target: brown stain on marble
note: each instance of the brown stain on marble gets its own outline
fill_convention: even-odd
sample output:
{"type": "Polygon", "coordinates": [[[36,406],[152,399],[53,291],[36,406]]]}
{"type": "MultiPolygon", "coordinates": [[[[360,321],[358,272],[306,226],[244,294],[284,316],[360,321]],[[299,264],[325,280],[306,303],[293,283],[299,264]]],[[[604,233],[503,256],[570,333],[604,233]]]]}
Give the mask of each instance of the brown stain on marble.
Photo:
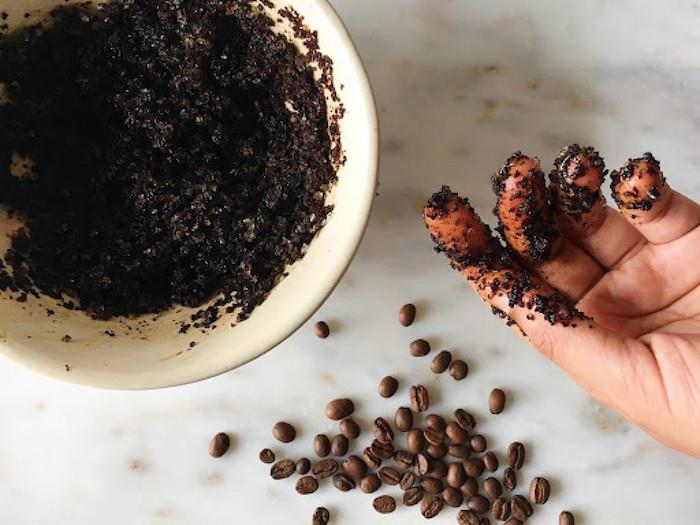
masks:
{"type": "Polygon", "coordinates": [[[530,80],[527,85],[527,89],[530,91],[537,91],[539,88],[539,83],[538,81],[533,79],[534,80],[530,80]]]}
{"type": "Polygon", "coordinates": [[[44,401],[40,400],[34,403],[34,409],[38,412],[44,412],[46,409],[46,404],[44,401]]]}
{"type": "Polygon", "coordinates": [[[606,434],[626,433],[629,428],[627,421],[621,416],[612,410],[594,401],[591,401],[592,404],[590,416],[591,420],[601,433],[606,434]]]}
{"type": "Polygon", "coordinates": [[[136,472],[149,472],[151,469],[151,465],[144,461],[137,459],[130,459],[127,463],[129,470],[136,472]]]}
{"type": "Polygon", "coordinates": [[[151,514],[152,518],[163,519],[169,519],[173,517],[174,513],[169,510],[164,508],[154,510],[151,514]]]}
{"type": "Polygon", "coordinates": [[[224,476],[220,473],[216,472],[201,472],[199,479],[201,486],[214,486],[222,484],[225,480],[224,476]]]}
{"type": "Polygon", "coordinates": [[[337,382],[336,381],[335,375],[329,372],[322,372],[320,375],[321,380],[326,383],[329,384],[333,385],[337,382]]]}
{"type": "Polygon", "coordinates": [[[393,154],[401,152],[405,149],[405,145],[403,141],[397,137],[387,137],[381,140],[381,149],[382,153],[387,154],[393,154]]]}

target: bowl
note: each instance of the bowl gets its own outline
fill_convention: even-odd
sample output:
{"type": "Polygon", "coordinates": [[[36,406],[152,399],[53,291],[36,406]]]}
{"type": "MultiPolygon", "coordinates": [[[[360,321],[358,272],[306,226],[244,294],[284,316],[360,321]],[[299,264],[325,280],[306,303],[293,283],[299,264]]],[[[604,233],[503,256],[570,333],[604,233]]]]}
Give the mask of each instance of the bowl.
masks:
{"type": "MultiPolygon", "coordinates": [[[[320,51],[333,60],[335,86],[346,111],[340,123],[341,138],[347,161],[338,171],[338,180],[328,197],[334,207],[325,225],[310,244],[304,257],[288,269],[288,274],[246,320],[237,323],[232,313],[217,322],[218,328],[205,334],[191,330],[186,335],[178,332],[178,323],[189,318],[193,310],[179,307],[155,316],[95,320],[83,311],[54,307],[55,315],[48,316],[46,310],[57,303],[49,297],[29,298],[24,304],[5,297],[0,297],[0,353],[23,366],[55,379],[96,387],[123,389],[139,389],[172,386],[208,378],[236,368],[273,348],[290,335],[314,313],[335,287],[353,258],[365,230],[376,188],[378,156],[378,129],[374,99],[362,62],[344,25],[327,0],[272,0],[263,8],[270,12],[292,5],[310,29],[318,32],[320,51]]],[[[54,6],[64,4],[64,0],[0,0],[0,10],[9,14],[7,23],[27,23],[45,15],[54,6]]],[[[4,253],[10,243],[9,235],[19,224],[3,210],[0,215],[0,253],[4,253]]],[[[287,22],[276,22],[275,30],[283,33],[299,47],[303,47],[287,22]]]]}

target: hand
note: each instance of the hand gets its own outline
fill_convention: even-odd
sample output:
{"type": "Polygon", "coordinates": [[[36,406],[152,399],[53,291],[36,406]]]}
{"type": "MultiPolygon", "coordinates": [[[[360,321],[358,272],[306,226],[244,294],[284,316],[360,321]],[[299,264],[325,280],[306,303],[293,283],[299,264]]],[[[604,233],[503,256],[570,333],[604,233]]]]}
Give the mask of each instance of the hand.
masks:
{"type": "Polygon", "coordinates": [[[454,267],[463,273],[485,303],[537,349],[554,362],[588,392],[646,430],[660,442],[700,458],[700,221],[700,206],[669,187],[656,160],[649,154],[629,161],[623,168],[612,173],[612,191],[620,211],[609,208],[599,189],[607,172],[602,159],[592,148],[566,147],[555,162],[548,189],[538,160],[516,153],[492,180],[498,197],[497,214],[505,248],[464,199],[444,188],[430,199],[423,216],[439,251],[445,251],[454,267]]]}

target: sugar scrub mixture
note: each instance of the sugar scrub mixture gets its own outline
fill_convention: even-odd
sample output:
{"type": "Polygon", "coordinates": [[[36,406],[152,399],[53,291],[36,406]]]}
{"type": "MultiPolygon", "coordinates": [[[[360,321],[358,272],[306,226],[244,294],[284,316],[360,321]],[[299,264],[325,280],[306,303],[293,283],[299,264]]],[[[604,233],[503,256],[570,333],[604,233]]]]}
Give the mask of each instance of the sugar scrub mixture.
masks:
{"type": "MultiPolygon", "coordinates": [[[[58,7],[43,25],[34,25],[0,36],[0,85],[6,96],[0,108],[0,203],[23,221],[0,265],[0,288],[19,300],[43,293],[60,301],[66,307],[83,309],[98,318],[160,312],[174,305],[197,307],[218,296],[214,306],[202,307],[192,318],[194,326],[210,326],[225,310],[247,316],[284,274],[286,266],[300,258],[331,210],[324,201],[341,159],[336,110],[329,116],[324,91],[328,89],[329,60],[320,69],[326,72],[318,81],[313,74],[314,46],[309,54],[302,54],[285,38],[272,32],[272,21],[252,0],[133,0],[120,3],[58,7]]],[[[300,26],[297,14],[289,10],[279,13],[300,26]]]]}

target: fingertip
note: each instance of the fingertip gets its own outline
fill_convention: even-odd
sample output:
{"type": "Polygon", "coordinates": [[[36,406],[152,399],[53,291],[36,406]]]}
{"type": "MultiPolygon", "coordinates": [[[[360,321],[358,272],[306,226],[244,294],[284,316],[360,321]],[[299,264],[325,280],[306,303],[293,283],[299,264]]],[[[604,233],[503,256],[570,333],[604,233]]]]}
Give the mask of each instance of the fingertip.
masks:
{"type": "Polygon", "coordinates": [[[659,161],[650,153],[646,153],[642,156],[634,159],[629,159],[625,165],[611,174],[611,188],[613,196],[623,216],[629,221],[635,224],[644,224],[650,222],[663,213],[670,202],[672,192],[666,181],[659,161]]]}

